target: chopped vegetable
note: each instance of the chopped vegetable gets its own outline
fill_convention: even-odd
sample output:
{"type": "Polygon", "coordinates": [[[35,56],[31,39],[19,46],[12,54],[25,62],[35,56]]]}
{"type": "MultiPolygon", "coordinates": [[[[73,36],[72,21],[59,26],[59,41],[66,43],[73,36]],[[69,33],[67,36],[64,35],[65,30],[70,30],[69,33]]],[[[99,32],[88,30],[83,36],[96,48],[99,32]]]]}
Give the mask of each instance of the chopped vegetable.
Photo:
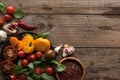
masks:
{"type": "Polygon", "coordinates": [[[2,54],[5,59],[14,60],[17,58],[17,51],[15,47],[10,45],[9,45],[5,47],[2,54]]]}
{"type": "Polygon", "coordinates": [[[15,68],[14,64],[9,60],[4,60],[0,62],[0,71],[1,69],[4,73],[9,74],[13,73],[15,68]]]}

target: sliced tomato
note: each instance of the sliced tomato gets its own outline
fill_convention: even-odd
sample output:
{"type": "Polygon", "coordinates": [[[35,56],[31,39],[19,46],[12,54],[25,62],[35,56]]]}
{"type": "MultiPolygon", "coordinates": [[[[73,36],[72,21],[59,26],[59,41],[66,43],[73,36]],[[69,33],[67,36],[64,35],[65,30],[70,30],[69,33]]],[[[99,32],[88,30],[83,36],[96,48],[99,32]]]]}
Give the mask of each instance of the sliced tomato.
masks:
{"type": "Polygon", "coordinates": [[[13,63],[9,60],[4,60],[0,62],[0,70],[3,72],[7,74],[12,74],[14,71],[15,67],[13,63]]]}
{"type": "Polygon", "coordinates": [[[6,46],[3,51],[3,56],[5,59],[14,60],[17,58],[17,51],[15,47],[10,45],[8,46],[6,46]]]}

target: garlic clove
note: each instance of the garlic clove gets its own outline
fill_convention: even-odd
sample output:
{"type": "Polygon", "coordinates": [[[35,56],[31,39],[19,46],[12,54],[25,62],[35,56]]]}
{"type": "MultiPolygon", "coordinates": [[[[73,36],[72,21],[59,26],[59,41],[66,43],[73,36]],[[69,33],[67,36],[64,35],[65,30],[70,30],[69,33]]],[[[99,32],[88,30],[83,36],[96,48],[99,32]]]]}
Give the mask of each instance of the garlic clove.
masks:
{"type": "Polygon", "coordinates": [[[56,53],[60,53],[59,52],[63,45],[62,44],[58,46],[54,49],[56,53]]]}

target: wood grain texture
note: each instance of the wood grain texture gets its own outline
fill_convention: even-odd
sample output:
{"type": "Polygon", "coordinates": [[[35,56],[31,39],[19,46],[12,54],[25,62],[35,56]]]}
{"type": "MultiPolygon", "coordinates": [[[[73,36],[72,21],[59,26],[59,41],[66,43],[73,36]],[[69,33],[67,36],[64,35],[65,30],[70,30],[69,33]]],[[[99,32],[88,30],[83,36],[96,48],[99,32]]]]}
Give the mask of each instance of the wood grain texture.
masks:
{"type": "MultiPolygon", "coordinates": [[[[57,46],[59,44],[64,43],[62,44],[69,43],[75,46],[76,47],[120,47],[120,41],[119,43],[120,37],[120,29],[119,25],[120,25],[119,15],[109,15],[105,16],[97,15],[93,16],[95,15],[90,16],[92,15],[30,15],[30,14],[23,18],[26,23],[30,25],[35,25],[39,28],[31,32],[33,32],[42,33],[48,31],[52,32],[51,33],[49,37],[53,45],[53,46],[57,46]]],[[[24,31],[23,29],[22,32],[24,31]]],[[[20,30],[19,32],[21,32],[20,30]]]]}
{"type": "MultiPolygon", "coordinates": [[[[83,62],[84,62],[85,67],[86,71],[86,73],[85,80],[119,80],[120,67],[117,66],[120,66],[120,56],[119,51],[120,53],[120,48],[76,48],[76,50],[74,54],[74,58],[75,57],[79,59],[83,62]]],[[[60,59],[61,59],[61,57],[57,58],[60,59]]],[[[62,54],[62,51],[61,52],[62,54]]]]}
{"type": "Polygon", "coordinates": [[[75,13],[86,14],[120,14],[120,0],[3,0],[3,2],[4,2],[8,5],[13,5],[18,8],[25,9],[23,10],[27,13],[45,13],[43,14],[48,13],[64,13],[62,14],[67,13],[73,13],[77,14],[75,13]]]}

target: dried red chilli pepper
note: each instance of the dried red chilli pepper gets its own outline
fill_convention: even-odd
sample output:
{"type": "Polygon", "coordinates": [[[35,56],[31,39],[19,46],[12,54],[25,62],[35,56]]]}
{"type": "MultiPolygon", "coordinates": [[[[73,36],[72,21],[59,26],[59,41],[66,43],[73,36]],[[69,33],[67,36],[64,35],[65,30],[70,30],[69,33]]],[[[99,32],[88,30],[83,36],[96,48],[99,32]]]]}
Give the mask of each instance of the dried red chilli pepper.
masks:
{"type": "Polygon", "coordinates": [[[20,27],[27,30],[33,30],[37,28],[38,27],[27,26],[29,25],[25,24],[22,20],[20,20],[17,22],[20,27]]]}

